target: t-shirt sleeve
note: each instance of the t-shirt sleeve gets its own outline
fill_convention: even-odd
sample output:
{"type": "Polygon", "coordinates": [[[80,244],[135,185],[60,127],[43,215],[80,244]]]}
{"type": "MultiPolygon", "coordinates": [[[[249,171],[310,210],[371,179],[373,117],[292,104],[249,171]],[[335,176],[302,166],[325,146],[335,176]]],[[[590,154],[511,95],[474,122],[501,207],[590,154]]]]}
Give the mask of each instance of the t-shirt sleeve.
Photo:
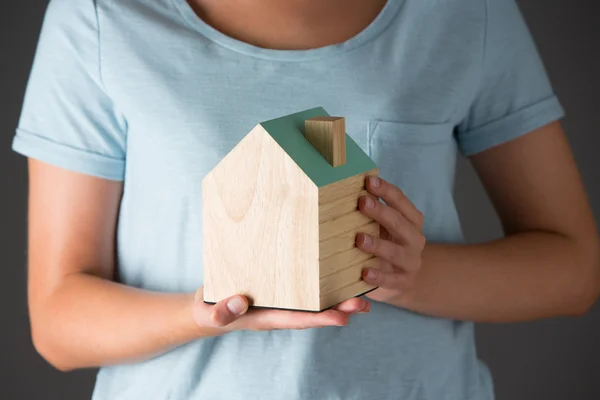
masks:
{"type": "Polygon", "coordinates": [[[564,117],[564,110],[554,92],[536,46],[515,0],[486,0],[486,24],[483,54],[481,81],[475,98],[465,119],[457,128],[457,143],[462,154],[468,156],[513,139],[564,117]]]}
{"type": "Polygon", "coordinates": [[[52,0],[47,8],[24,98],[21,114],[12,145],[13,150],[20,154],[70,170],[111,180],[123,180],[126,150],[126,122],[107,92],[101,76],[101,47],[99,41],[99,30],[95,4],[92,0],[52,0]]]}

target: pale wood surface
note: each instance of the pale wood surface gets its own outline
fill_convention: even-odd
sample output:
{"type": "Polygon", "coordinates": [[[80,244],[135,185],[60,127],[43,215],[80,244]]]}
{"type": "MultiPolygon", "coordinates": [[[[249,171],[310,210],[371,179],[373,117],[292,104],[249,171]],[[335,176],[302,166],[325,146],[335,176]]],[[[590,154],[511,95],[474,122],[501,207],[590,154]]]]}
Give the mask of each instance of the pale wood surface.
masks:
{"type": "Polygon", "coordinates": [[[353,195],[365,189],[365,178],[368,176],[378,176],[378,169],[373,169],[373,170],[365,172],[331,184],[319,188],[319,204],[321,205],[353,195]]]}
{"type": "Polygon", "coordinates": [[[355,247],[355,235],[360,231],[377,237],[379,233],[379,225],[358,210],[358,198],[366,194],[364,180],[367,175],[377,175],[377,169],[319,188],[315,185],[259,124],[203,180],[204,274],[204,300],[213,303],[237,293],[247,295],[255,306],[318,311],[374,288],[361,280],[361,272],[365,265],[373,260],[372,256],[355,247]]]}
{"type": "Polygon", "coordinates": [[[368,191],[364,190],[357,193],[353,193],[353,194],[347,197],[336,200],[329,203],[323,204],[319,208],[319,222],[325,222],[349,213],[358,210],[358,198],[368,195],[368,191]]]}
{"type": "Polygon", "coordinates": [[[373,256],[356,247],[355,240],[357,233],[362,232],[375,237],[379,237],[380,227],[378,223],[358,211],[358,199],[367,194],[364,184],[364,180],[367,175],[376,175],[379,170],[373,170],[321,188],[319,192],[319,223],[320,291],[321,307],[326,308],[352,297],[359,295],[373,288],[362,281],[362,269],[371,263],[376,267],[373,256]]]}
{"type": "Polygon", "coordinates": [[[320,240],[326,240],[340,235],[350,231],[358,227],[364,226],[372,222],[372,219],[359,211],[355,211],[329,221],[324,222],[320,224],[320,240]]]}
{"type": "Polygon", "coordinates": [[[371,254],[367,253],[356,247],[352,248],[353,249],[338,253],[326,259],[320,261],[320,274],[321,278],[334,274],[350,266],[367,260],[373,257],[371,254]]]}
{"type": "Polygon", "coordinates": [[[349,231],[332,238],[320,241],[319,246],[319,251],[320,259],[325,259],[337,253],[349,250],[355,247],[355,239],[357,234],[361,232],[377,237],[380,231],[380,227],[377,222],[373,222],[365,226],[356,227],[349,231]]]}
{"type": "Polygon", "coordinates": [[[349,286],[339,289],[337,289],[332,292],[322,294],[320,299],[321,309],[324,309],[330,307],[350,298],[354,297],[360,294],[362,294],[375,288],[375,286],[369,284],[361,280],[361,281],[354,283],[349,286]]]}
{"type": "Polygon", "coordinates": [[[305,120],[305,136],[310,143],[314,146],[333,167],[337,167],[346,163],[346,142],[345,119],[342,117],[334,117],[323,116],[305,120]]]}
{"type": "MultiPolygon", "coordinates": [[[[331,275],[321,277],[320,284],[321,297],[339,290],[343,290],[347,287],[357,282],[362,281],[362,270],[366,267],[370,267],[377,268],[379,264],[373,256],[367,259],[353,264],[342,269],[331,275]]],[[[360,293],[354,293],[353,296],[360,293]]]]}
{"type": "Polygon", "coordinates": [[[319,254],[318,189],[295,163],[261,127],[257,127],[233,149],[203,181],[204,273],[205,301],[214,302],[237,293],[249,296],[253,305],[260,306],[309,310],[319,310],[319,254]]]}

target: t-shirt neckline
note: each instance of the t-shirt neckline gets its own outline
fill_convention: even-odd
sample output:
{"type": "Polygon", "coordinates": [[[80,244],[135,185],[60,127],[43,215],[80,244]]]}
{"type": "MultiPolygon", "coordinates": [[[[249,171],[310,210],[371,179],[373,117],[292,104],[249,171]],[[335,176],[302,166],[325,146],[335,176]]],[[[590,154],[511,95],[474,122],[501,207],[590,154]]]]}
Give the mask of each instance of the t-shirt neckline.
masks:
{"type": "Polygon", "coordinates": [[[300,50],[282,50],[263,48],[247,43],[229,36],[217,30],[202,20],[186,0],[170,0],[174,5],[188,24],[204,36],[215,43],[236,52],[255,57],[266,59],[285,61],[306,61],[312,59],[324,58],[349,51],[377,37],[390,23],[394,18],[403,2],[402,0],[387,0],[383,8],[376,17],[369,25],[356,35],[341,43],[317,48],[300,50]]]}

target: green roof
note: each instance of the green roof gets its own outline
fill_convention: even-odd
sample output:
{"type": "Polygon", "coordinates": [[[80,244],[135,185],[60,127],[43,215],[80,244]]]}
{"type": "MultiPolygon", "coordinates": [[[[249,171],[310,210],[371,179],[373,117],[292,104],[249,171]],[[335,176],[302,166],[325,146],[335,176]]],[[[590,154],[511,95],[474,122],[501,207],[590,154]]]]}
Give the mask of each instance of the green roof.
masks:
{"type": "Polygon", "coordinates": [[[305,137],[304,132],[305,120],[315,117],[329,115],[322,107],[318,107],[264,122],[260,124],[316,185],[320,187],[375,169],[376,165],[364,151],[346,133],[346,164],[334,168],[305,137]]]}

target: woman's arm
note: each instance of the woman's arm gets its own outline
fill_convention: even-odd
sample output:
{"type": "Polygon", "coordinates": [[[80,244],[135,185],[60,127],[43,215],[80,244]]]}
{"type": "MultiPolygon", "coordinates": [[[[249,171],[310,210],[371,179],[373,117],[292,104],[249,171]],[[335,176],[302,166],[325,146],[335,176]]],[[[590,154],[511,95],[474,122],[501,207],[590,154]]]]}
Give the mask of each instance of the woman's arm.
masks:
{"type": "Polygon", "coordinates": [[[193,294],[174,295],[146,292],[112,282],[115,270],[115,230],[122,189],[122,184],[60,169],[34,160],[29,160],[29,230],[28,291],[32,336],[35,347],[51,364],[62,370],[112,363],[151,355],[199,336],[214,334],[210,329],[201,330],[194,322],[192,315],[193,294]]]}
{"type": "MultiPolygon", "coordinates": [[[[386,301],[398,306],[438,317],[483,322],[505,322],[531,320],[549,317],[580,315],[586,312],[598,298],[600,287],[600,255],[598,235],[579,175],[560,124],[553,123],[527,135],[473,156],[472,161],[500,216],[507,237],[489,243],[465,245],[427,244],[423,250],[420,268],[411,288],[398,286],[379,293],[386,301]]],[[[370,188],[375,195],[385,188],[370,188]]],[[[385,279],[386,275],[380,274],[379,279],[385,279]]]]}
{"type": "Polygon", "coordinates": [[[362,299],[352,299],[322,313],[296,313],[277,310],[248,310],[248,300],[241,296],[234,296],[213,306],[202,303],[201,288],[196,294],[171,294],[152,292],[126,286],[113,281],[115,270],[115,234],[122,184],[61,169],[30,159],[28,295],[33,343],[39,353],[57,369],[66,370],[137,361],[163,353],[190,340],[223,334],[236,329],[264,330],[277,329],[297,329],[348,324],[349,314],[369,311],[369,303],[362,299]],[[238,300],[238,309],[231,308],[232,300],[238,300]]]}

